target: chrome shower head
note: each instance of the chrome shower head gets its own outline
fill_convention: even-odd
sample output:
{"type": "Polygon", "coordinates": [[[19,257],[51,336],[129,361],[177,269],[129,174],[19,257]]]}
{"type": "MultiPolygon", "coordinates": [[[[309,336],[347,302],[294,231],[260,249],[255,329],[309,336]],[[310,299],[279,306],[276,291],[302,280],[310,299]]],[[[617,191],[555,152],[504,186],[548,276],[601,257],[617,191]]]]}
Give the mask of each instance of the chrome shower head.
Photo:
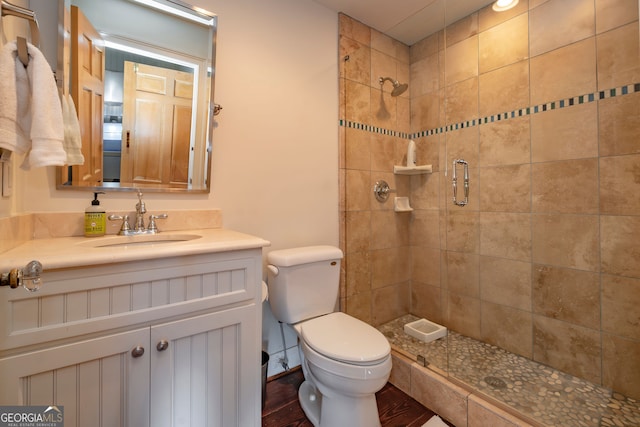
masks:
{"type": "Polygon", "coordinates": [[[386,80],[390,81],[393,85],[393,89],[391,93],[392,97],[396,97],[405,92],[408,88],[408,84],[405,83],[401,84],[396,80],[391,79],[393,78],[387,77],[379,77],[379,82],[381,86],[383,85],[386,80]]]}
{"type": "Polygon", "coordinates": [[[394,88],[391,93],[391,95],[395,97],[398,96],[403,93],[408,89],[408,84],[404,83],[405,84],[400,84],[399,85],[397,81],[394,84],[394,88]]]}

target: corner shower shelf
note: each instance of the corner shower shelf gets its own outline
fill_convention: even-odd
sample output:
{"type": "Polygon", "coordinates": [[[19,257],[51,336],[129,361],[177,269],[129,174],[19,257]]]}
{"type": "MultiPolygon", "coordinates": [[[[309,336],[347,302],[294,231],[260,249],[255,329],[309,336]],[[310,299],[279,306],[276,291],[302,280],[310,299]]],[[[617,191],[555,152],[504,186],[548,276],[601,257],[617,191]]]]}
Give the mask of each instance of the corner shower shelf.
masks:
{"type": "Polygon", "coordinates": [[[394,174],[403,175],[412,175],[425,174],[432,173],[432,165],[407,166],[403,166],[395,165],[394,168],[394,174]]]}

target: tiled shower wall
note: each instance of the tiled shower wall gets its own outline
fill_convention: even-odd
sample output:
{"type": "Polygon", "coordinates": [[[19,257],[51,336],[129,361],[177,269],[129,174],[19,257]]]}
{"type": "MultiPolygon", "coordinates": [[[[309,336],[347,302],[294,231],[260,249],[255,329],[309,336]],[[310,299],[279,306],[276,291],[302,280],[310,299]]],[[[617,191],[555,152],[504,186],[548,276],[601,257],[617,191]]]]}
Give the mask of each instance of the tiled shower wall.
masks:
{"type": "Polygon", "coordinates": [[[499,14],[486,7],[409,48],[345,16],[340,16],[341,104],[342,243],[345,250],[345,278],[341,296],[343,310],[376,326],[408,312],[444,324],[451,329],[640,399],[640,73],[637,0],[521,0],[516,8],[499,14]],[[458,157],[470,162],[470,203],[462,208],[451,204],[451,162],[458,157]],[[433,164],[433,174],[410,177],[392,175],[393,164],[402,164],[409,136],[418,144],[418,164],[433,164]],[[397,98],[390,97],[390,82],[380,91],[377,77],[388,76],[410,84],[409,91],[397,98]],[[376,202],[371,190],[375,181],[385,179],[397,192],[385,203],[376,202]],[[393,197],[409,196],[413,213],[393,212],[393,197]]]}
{"type": "Polygon", "coordinates": [[[378,79],[387,76],[407,83],[410,76],[409,47],[359,23],[340,14],[340,84],[341,150],[340,169],[342,186],[341,209],[341,242],[345,251],[344,269],[346,273],[341,290],[342,310],[374,325],[378,325],[410,311],[411,253],[409,238],[411,215],[407,213],[397,214],[393,211],[393,196],[409,196],[411,184],[407,177],[397,177],[392,173],[394,164],[399,164],[408,143],[407,136],[410,129],[410,100],[408,91],[398,97],[391,97],[392,84],[388,82],[381,86],[378,79]],[[396,191],[385,204],[377,202],[371,191],[377,180],[385,180],[396,191]]]}

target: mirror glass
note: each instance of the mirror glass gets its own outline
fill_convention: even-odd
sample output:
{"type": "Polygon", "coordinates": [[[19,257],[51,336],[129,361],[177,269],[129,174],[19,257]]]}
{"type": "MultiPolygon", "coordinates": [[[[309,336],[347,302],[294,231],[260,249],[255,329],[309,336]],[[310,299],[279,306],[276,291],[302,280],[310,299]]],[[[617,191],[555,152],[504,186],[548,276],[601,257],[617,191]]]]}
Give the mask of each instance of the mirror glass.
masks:
{"type": "Polygon", "coordinates": [[[84,164],[59,168],[58,189],[95,189],[110,191],[139,189],[164,192],[208,192],[210,187],[211,141],[213,123],[213,100],[216,32],[217,18],[211,13],[175,0],[58,0],[64,3],[64,32],[59,43],[65,53],[57,56],[64,64],[58,68],[64,72],[64,92],[71,95],[77,108],[82,136],[84,164]],[[94,80],[102,80],[101,88],[91,89],[94,80]]]}

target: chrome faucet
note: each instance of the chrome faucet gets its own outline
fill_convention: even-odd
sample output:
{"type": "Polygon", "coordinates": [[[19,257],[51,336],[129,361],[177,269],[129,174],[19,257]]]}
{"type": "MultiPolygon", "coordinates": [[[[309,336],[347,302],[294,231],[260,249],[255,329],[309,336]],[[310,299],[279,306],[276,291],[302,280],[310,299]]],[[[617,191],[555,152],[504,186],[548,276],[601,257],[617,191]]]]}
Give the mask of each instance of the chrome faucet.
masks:
{"type": "Polygon", "coordinates": [[[145,203],[142,199],[143,195],[139,190],[138,192],[138,202],[136,205],[136,220],[134,228],[134,232],[140,233],[145,231],[144,219],[144,215],[147,211],[146,208],[145,203]]]}
{"type": "Polygon", "coordinates": [[[143,195],[141,191],[138,191],[138,202],[136,205],[136,214],[135,225],[132,230],[129,224],[129,215],[109,215],[108,220],[123,220],[122,225],[118,235],[125,235],[129,236],[143,234],[155,234],[159,232],[155,219],[165,219],[169,216],[166,213],[149,216],[149,220],[148,227],[145,228],[144,219],[144,214],[147,212],[145,203],[142,199],[143,195]]]}

